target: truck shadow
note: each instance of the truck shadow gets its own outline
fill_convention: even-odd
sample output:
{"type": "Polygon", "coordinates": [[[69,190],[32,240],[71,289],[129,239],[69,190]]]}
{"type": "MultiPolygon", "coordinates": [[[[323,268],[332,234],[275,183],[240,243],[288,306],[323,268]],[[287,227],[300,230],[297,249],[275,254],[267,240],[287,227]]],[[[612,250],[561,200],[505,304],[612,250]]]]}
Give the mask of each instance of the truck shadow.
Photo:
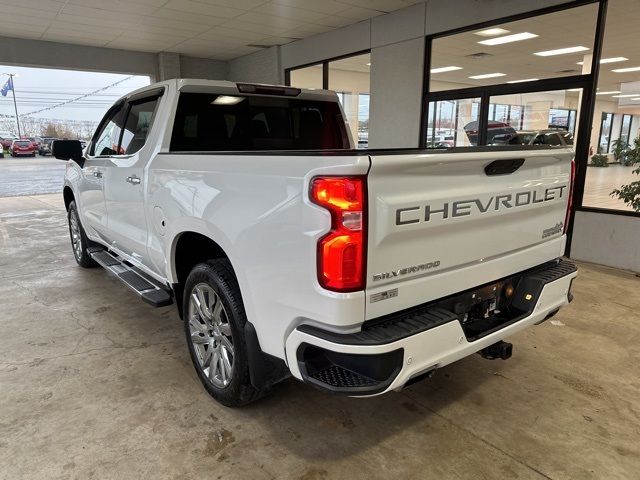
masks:
{"type": "MultiPolygon", "coordinates": [[[[432,378],[418,383],[400,392],[392,392],[381,396],[363,399],[345,397],[328,394],[294,380],[290,379],[275,387],[271,395],[250,406],[238,411],[238,419],[261,424],[261,429],[271,437],[269,441],[287,449],[293,455],[316,462],[351,457],[378,445],[388,445],[391,440],[401,434],[406,439],[408,435],[426,438],[451,428],[450,422],[439,414],[450,404],[466,399],[465,405],[475,405],[480,411],[484,402],[481,395],[475,392],[481,384],[489,379],[486,374],[488,367],[487,362],[476,355],[443,368],[432,378]],[[470,374],[470,370],[478,373],[483,371],[486,375],[470,374]]],[[[402,445],[389,445],[389,449],[402,449],[402,445]]]]}

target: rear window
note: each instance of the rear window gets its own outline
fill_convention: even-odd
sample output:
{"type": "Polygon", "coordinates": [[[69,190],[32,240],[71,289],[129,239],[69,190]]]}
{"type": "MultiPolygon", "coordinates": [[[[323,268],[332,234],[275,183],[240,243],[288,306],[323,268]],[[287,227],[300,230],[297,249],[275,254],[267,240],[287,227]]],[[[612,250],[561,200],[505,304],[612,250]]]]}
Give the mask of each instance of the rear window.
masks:
{"type": "Polygon", "coordinates": [[[170,147],[171,151],[244,151],[344,149],[350,148],[343,117],[337,102],[323,102],[291,98],[236,95],[232,96],[200,93],[180,93],[170,147]]]}
{"type": "Polygon", "coordinates": [[[31,142],[29,141],[17,141],[14,143],[18,146],[30,146],[31,144],[31,142]]]}

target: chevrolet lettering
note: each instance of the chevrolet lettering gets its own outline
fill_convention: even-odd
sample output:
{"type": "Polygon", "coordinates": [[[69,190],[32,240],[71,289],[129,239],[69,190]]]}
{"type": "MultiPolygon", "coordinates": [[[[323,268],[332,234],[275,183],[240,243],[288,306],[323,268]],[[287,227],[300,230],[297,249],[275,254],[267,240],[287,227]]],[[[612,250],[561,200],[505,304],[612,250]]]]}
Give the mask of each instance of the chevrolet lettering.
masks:
{"type": "Polygon", "coordinates": [[[563,185],[556,187],[549,187],[542,191],[538,190],[525,191],[514,194],[497,195],[484,200],[476,199],[446,202],[436,207],[429,205],[423,207],[415,206],[396,209],[396,225],[406,225],[430,221],[434,215],[438,215],[443,219],[473,215],[478,213],[482,214],[491,211],[521,207],[528,205],[562,199],[567,186],[563,185]]]}

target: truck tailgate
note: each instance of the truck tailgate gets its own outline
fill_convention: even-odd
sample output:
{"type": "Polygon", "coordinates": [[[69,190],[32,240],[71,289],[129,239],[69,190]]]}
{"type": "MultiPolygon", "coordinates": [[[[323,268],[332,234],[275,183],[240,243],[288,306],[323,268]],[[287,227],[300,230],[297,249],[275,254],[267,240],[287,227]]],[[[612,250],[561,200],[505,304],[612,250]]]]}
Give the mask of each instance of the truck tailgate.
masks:
{"type": "Polygon", "coordinates": [[[367,320],[483,284],[534,266],[562,255],[565,242],[563,231],[570,187],[572,149],[558,149],[503,151],[488,149],[484,151],[456,151],[404,154],[370,154],[371,166],[368,178],[367,320]]]}

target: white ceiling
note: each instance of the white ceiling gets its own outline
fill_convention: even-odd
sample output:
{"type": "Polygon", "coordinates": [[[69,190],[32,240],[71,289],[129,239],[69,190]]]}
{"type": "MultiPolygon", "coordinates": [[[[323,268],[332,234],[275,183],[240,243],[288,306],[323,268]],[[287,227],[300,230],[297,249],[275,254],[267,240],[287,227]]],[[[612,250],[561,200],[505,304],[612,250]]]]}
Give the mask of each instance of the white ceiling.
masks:
{"type": "Polygon", "coordinates": [[[0,35],[5,36],[132,50],[156,52],[166,51],[199,57],[226,60],[254,52],[265,46],[279,45],[348,25],[417,3],[422,0],[152,0],[0,0],[0,35]]]}

